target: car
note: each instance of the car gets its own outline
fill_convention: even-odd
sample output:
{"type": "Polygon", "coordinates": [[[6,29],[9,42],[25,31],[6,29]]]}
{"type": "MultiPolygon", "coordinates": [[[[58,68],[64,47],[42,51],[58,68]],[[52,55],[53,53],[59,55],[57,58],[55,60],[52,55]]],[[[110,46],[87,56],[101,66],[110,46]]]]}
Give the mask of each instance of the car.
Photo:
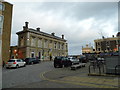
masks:
{"type": "Polygon", "coordinates": [[[78,61],[80,60],[74,57],[68,57],[68,60],[70,60],[72,64],[73,65],[81,63],[78,61]]]}
{"type": "Polygon", "coordinates": [[[25,67],[26,66],[26,62],[21,59],[11,59],[7,62],[6,63],[6,68],[18,68],[24,66],[25,67]]]}
{"type": "Polygon", "coordinates": [[[81,63],[87,63],[88,61],[86,57],[80,57],[79,60],[81,63]]]}
{"type": "Polygon", "coordinates": [[[37,58],[27,58],[23,60],[25,61],[27,65],[31,64],[40,63],[40,60],[37,58]]]}
{"type": "Polygon", "coordinates": [[[56,56],[54,59],[54,66],[55,68],[59,67],[61,68],[64,67],[62,66],[67,67],[72,65],[72,63],[67,57],[61,56],[56,56]]]}
{"type": "Polygon", "coordinates": [[[101,57],[99,57],[98,56],[97,61],[102,63],[105,64],[105,59],[101,57]]]}

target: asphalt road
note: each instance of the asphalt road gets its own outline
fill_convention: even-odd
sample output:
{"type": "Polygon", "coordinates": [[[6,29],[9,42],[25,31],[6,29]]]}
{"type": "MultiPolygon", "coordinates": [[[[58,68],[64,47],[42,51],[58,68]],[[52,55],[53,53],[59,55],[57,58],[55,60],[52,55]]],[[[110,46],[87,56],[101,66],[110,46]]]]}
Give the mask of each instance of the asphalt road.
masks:
{"type": "Polygon", "coordinates": [[[15,69],[3,69],[3,80],[2,85],[3,83],[3,88],[118,88],[118,78],[116,77],[112,77],[92,76],[88,76],[88,69],[89,63],[86,64],[86,67],[83,67],[74,71],[75,70],[71,70],[70,67],[58,68],[54,68],[53,66],[53,62],[51,61],[46,61],[48,62],[44,62],[37,64],[31,65],[27,65],[26,67],[15,69]]]}
{"type": "Polygon", "coordinates": [[[16,69],[9,69],[3,68],[2,73],[2,88],[8,88],[17,86],[26,84],[38,82],[42,81],[42,80],[39,75],[41,74],[39,73],[43,73],[42,72],[54,69],[53,65],[52,64],[53,62],[48,61],[46,62],[42,62],[38,64],[28,65],[25,66],[27,67],[23,67],[16,69]]]}

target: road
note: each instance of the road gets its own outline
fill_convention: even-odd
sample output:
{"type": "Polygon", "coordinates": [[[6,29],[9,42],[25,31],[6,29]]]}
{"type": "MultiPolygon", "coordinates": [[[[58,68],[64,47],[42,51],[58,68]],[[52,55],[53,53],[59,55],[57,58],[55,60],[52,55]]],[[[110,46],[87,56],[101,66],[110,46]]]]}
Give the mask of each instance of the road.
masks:
{"type": "Polygon", "coordinates": [[[42,62],[38,64],[28,65],[25,66],[27,67],[23,67],[16,69],[7,69],[3,68],[2,75],[3,76],[2,79],[3,88],[8,88],[13,87],[18,85],[22,85],[31,83],[38,82],[42,81],[42,80],[39,75],[41,74],[39,73],[46,71],[54,69],[53,65],[51,64],[54,62],[42,62]]]}
{"type": "Polygon", "coordinates": [[[37,64],[31,65],[27,65],[26,67],[15,69],[3,69],[3,88],[118,88],[118,78],[116,77],[111,77],[93,76],[88,76],[88,66],[89,64],[86,65],[86,67],[83,67],[74,71],[75,70],[71,70],[70,67],[65,68],[54,68],[53,66],[53,62],[51,61],[46,61],[48,62],[44,62],[37,64]]]}

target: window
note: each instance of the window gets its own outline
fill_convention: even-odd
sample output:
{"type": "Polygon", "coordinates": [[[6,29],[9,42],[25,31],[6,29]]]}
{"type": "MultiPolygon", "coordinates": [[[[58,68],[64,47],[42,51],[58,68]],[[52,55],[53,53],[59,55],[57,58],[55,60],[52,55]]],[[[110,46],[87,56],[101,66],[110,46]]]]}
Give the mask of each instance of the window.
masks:
{"type": "Polygon", "coordinates": [[[21,62],[21,60],[17,60],[17,62],[21,62]]]}
{"type": "Polygon", "coordinates": [[[10,60],[7,62],[15,62],[15,60],[10,60]]]}
{"type": "Polygon", "coordinates": [[[42,47],[42,39],[38,39],[38,47],[42,47]]]}
{"type": "Polygon", "coordinates": [[[60,49],[60,43],[58,43],[58,49],[60,49]]]}
{"type": "Polygon", "coordinates": [[[2,60],[1,56],[2,57],[1,53],[2,55],[1,51],[2,52],[1,48],[2,50],[2,40],[0,40],[0,60],[2,60]]]}
{"type": "Polygon", "coordinates": [[[0,15],[0,34],[2,34],[3,24],[4,16],[0,15]]]}
{"type": "Polygon", "coordinates": [[[98,48],[98,51],[100,51],[100,48],[98,48]]]}
{"type": "Polygon", "coordinates": [[[31,46],[36,46],[36,41],[35,37],[31,37],[31,46]]]}
{"type": "Polygon", "coordinates": [[[0,11],[4,11],[5,7],[6,6],[2,3],[0,3],[0,11]]]}
{"type": "Polygon", "coordinates": [[[62,44],[62,49],[64,49],[64,44],[62,44]]]}
{"type": "Polygon", "coordinates": [[[31,57],[34,58],[35,57],[35,53],[33,52],[31,52],[31,57]]]}
{"type": "Polygon", "coordinates": [[[98,45],[100,45],[100,42],[98,42],[98,45]]]}
{"type": "Polygon", "coordinates": [[[54,48],[56,49],[57,48],[56,45],[56,41],[54,44],[54,48]]]}
{"type": "Polygon", "coordinates": [[[24,37],[21,37],[20,40],[20,46],[24,46],[24,37]]]}
{"type": "Polygon", "coordinates": [[[45,40],[44,45],[45,48],[48,48],[48,42],[49,41],[45,40]]]}

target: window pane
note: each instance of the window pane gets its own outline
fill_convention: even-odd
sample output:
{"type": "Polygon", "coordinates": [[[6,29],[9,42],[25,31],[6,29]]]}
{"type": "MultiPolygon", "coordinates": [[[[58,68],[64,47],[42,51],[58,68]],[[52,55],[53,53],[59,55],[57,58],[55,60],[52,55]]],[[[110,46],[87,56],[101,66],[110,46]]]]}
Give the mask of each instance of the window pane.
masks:
{"type": "Polygon", "coordinates": [[[2,55],[1,51],[2,52],[1,48],[2,50],[2,41],[0,39],[0,60],[2,60],[1,56],[2,57],[1,53],[2,55]]]}
{"type": "Polygon", "coordinates": [[[2,34],[3,22],[3,16],[0,15],[0,34],[2,34]]]}
{"type": "Polygon", "coordinates": [[[3,5],[5,4],[0,3],[0,10],[3,11],[4,11],[5,6],[3,5]]]}

